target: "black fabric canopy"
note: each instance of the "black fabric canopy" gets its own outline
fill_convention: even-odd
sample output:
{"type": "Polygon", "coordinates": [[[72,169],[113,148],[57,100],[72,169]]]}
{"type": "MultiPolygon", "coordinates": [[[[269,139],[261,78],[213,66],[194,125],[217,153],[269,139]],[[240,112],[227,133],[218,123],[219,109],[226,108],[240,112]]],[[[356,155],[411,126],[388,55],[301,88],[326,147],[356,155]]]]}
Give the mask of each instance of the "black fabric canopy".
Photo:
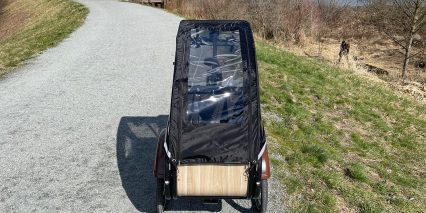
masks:
{"type": "Polygon", "coordinates": [[[253,36],[249,23],[245,21],[195,21],[183,20],[180,24],[176,40],[176,48],[175,63],[167,144],[172,158],[183,164],[194,163],[246,163],[256,161],[260,150],[265,142],[265,138],[261,121],[258,74],[253,36]]]}

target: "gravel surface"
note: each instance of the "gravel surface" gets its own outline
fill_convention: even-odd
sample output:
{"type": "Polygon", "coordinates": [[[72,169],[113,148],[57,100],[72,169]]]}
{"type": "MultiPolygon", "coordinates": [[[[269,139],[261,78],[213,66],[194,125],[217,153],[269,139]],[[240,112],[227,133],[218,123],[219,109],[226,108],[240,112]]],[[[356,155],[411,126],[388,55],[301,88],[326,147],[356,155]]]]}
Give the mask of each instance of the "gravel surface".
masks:
{"type": "MultiPolygon", "coordinates": [[[[49,50],[29,61],[22,67],[0,79],[0,212],[95,212],[154,212],[155,182],[152,172],[156,136],[165,125],[169,108],[176,33],[180,18],[155,8],[111,0],[81,0],[91,11],[84,25],[58,46],[49,50]]],[[[231,212],[249,212],[249,201],[221,201],[219,205],[204,205],[197,199],[184,199],[171,202],[170,212],[214,211],[231,212]]],[[[282,212],[281,189],[273,178],[270,184],[271,191],[270,212],[282,212]]]]}

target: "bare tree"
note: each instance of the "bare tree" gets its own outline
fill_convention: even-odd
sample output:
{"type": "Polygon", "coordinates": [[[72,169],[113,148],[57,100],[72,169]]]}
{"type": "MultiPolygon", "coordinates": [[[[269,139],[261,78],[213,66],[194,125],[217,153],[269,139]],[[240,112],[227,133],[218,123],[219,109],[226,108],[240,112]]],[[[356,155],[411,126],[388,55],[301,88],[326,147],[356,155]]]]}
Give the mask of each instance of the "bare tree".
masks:
{"type": "Polygon", "coordinates": [[[344,1],[338,0],[316,0],[319,13],[319,19],[317,23],[319,27],[318,26],[317,32],[315,37],[318,42],[318,48],[319,56],[321,53],[321,48],[322,38],[334,28],[338,24],[341,17],[352,3],[355,0],[348,0],[344,1]]]}
{"type": "Polygon", "coordinates": [[[402,70],[402,78],[405,79],[407,75],[407,68],[411,58],[423,52],[412,53],[413,42],[416,34],[420,31],[425,28],[426,22],[426,8],[425,6],[426,0],[371,0],[369,5],[372,10],[372,21],[378,28],[382,32],[396,44],[400,47],[399,52],[402,54],[404,58],[402,70]]]}
{"type": "Polygon", "coordinates": [[[329,25],[336,22],[344,11],[350,4],[352,1],[331,0],[317,0],[317,2],[321,17],[324,22],[328,25],[329,25]]]}

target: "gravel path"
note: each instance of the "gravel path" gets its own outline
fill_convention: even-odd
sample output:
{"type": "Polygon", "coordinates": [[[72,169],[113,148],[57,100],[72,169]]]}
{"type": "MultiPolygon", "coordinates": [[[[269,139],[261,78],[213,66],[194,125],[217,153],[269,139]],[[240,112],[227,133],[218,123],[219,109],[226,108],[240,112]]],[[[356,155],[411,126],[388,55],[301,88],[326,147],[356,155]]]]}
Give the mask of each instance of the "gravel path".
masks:
{"type": "MultiPolygon", "coordinates": [[[[176,33],[180,18],[157,9],[134,4],[110,0],[79,0],[91,10],[85,24],[58,46],[49,50],[29,61],[22,67],[0,79],[0,212],[95,212],[154,212],[155,182],[151,172],[155,146],[155,139],[160,129],[164,127],[167,118],[172,77],[176,33]]],[[[250,212],[248,202],[222,201],[219,205],[203,206],[199,200],[180,200],[172,202],[171,211],[186,212],[197,211],[250,212]]],[[[282,212],[280,205],[280,195],[275,192],[271,196],[271,212],[282,212]]],[[[272,180],[271,188],[277,192],[276,181],[272,180]]]]}

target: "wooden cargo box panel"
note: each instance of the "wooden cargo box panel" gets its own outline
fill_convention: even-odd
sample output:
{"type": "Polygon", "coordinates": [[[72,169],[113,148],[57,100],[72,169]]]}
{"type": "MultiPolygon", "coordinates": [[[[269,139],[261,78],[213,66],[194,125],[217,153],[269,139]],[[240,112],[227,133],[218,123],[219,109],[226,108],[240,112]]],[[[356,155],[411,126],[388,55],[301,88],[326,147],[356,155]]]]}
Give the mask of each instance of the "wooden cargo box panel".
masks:
{"type": "Polygon", "coordinates": [[[248,179],[247,175],[245,173],[247,166],[243,165],[179,165],[177,168],[177,192],[178,196],[230,196],[243,197],[247,195],[248,179]]]}

